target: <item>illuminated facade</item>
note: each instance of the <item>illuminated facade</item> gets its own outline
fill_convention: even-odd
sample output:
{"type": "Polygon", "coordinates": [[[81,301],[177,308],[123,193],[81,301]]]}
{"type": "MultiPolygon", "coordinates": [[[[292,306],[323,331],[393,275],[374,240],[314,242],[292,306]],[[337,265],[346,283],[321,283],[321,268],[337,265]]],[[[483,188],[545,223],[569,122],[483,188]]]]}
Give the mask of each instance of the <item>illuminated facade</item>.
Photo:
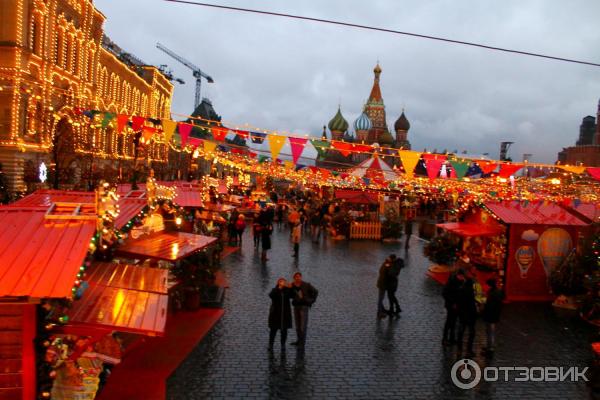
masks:
{"type": "MultiPolygon", "coordinates": [[[[169,118],[173,85],[156,67],[146,65],[138,59],[123,51],[103,34],[104,15],[94,7],[92,0],[1,0],[0,5],[0,160],[12,191],[25,191],[28,177],[43,162],[61,171],[67,177],[61,181],[75,185],[84,178],[87,171],[111,168],[115,171],[132,167],[135,153],[134,134],[129,128],[122,134],[116,132],[115,122],[107,123],[81,115],[80,110],[94,109],[113,113],[155,118],[169,118]]],[[[168,145],[152,142],[139,157],[150,162],[166,162],[168,155],[168,145]]]]}

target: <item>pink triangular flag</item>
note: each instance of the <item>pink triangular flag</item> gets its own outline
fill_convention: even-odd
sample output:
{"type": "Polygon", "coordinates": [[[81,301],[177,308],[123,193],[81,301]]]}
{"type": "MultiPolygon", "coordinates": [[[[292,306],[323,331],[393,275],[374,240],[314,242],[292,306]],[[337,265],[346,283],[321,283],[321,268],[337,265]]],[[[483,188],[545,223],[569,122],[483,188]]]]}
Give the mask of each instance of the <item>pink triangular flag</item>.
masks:
{"type": "Polygon", "coordinates": [[[181,139],[181,145],[184,146],[187,142],[189,136],[193,127],[193,125],[181,122],[179,123],[178,124],[178,129],[181,139]]]}
{"type": "Polygon", "coordinates": [[[308,140],[308,138],[288,137],[289,140],[293,159],[293,163],[296,164],[301,155],[308,140]]]}

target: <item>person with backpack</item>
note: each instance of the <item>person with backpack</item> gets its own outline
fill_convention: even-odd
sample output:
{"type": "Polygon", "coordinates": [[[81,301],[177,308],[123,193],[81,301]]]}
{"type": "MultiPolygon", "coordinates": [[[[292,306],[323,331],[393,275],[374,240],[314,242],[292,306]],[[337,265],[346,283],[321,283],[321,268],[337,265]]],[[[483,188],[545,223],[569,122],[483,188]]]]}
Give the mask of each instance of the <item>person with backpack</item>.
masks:
{"type": "Polygon", "coordinates": [[[309,283],[302,280],[302,275],[300,272],[296,272],[293,276],[293,282],[290,286],[293,294],[292,304],[294,309],[294,318],[297,336],[297,340],[290,344],[303,348],[306,341],[309,312],[310,309],[317,299],[318,291],[314,286],[309,283]]]}

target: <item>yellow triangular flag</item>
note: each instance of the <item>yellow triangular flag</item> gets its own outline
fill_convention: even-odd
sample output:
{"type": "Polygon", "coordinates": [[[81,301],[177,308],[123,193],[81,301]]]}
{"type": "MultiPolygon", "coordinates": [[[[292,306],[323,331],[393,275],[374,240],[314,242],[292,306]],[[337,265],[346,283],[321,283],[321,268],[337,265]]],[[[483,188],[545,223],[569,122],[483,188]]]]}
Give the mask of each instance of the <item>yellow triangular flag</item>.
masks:
{"type": "Polygon", "coordinates": [[[204,149],[208,154],[213,153],[217,146],[217,143],[211,141],[205,140],[203,141],[204,145],[204,149]]]}
{"type": "Polygon", "coordinates": [[[399,155],[407,178],[413,178],[415,168],[419,160],[421,155],[420,153],[408,150],[399,150],[399,155]]]}
{"type": "Polygon", "coordinates": [[[574,166],[564,165],[560,165],[559,167],[567,171],[574,173],[579,174],[583,173],[586,169],[586,167],[582,166],[574,166]]]}
{"type": "Polygon", "coordinates": [[[270,148],[272,157],[272,160],[276,160],[282,148],[285,143],[286,138],[285,136],[275,135],[269,135],[268,138],[270,148]]]}
{"type": "Polygon", "coordinates": [[[165,142],[168,143],[173,135],[176,128],[177,124],[176,122],[169,119],[163,119],[161,122],[162,124],[165,142]]]}

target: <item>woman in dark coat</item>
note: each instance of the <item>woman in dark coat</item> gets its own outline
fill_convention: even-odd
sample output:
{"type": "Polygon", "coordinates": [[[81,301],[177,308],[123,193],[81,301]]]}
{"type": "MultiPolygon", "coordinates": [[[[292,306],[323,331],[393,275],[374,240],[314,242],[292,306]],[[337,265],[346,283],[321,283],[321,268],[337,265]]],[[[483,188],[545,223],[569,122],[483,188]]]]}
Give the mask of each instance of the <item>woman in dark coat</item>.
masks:
{"type": "Polygon", "coordinates": [[[262,253],[261,258],[264,263],[268,260],[267,255],[267,251],[271,249],[271,236],[273,229],[272,225],[270,223],[265,225],[261,225],[261,229],[260,234],[261,232],[262,253]]]}
{"type": "Polygon", "coordinates": [[[290,301],[292,297],[292,292],[284,278],[279,278],[277,282],[277,286],[273,288],[269,295],[272,301],[269,314],[268,324],[270,329],[269,344],[268,351],[272,351],[275,338],[278,330],[280,329],[281,351],[285,352],[285,345],[287,337],[287,330],[292,327],[292,318],[290,301]]]}

